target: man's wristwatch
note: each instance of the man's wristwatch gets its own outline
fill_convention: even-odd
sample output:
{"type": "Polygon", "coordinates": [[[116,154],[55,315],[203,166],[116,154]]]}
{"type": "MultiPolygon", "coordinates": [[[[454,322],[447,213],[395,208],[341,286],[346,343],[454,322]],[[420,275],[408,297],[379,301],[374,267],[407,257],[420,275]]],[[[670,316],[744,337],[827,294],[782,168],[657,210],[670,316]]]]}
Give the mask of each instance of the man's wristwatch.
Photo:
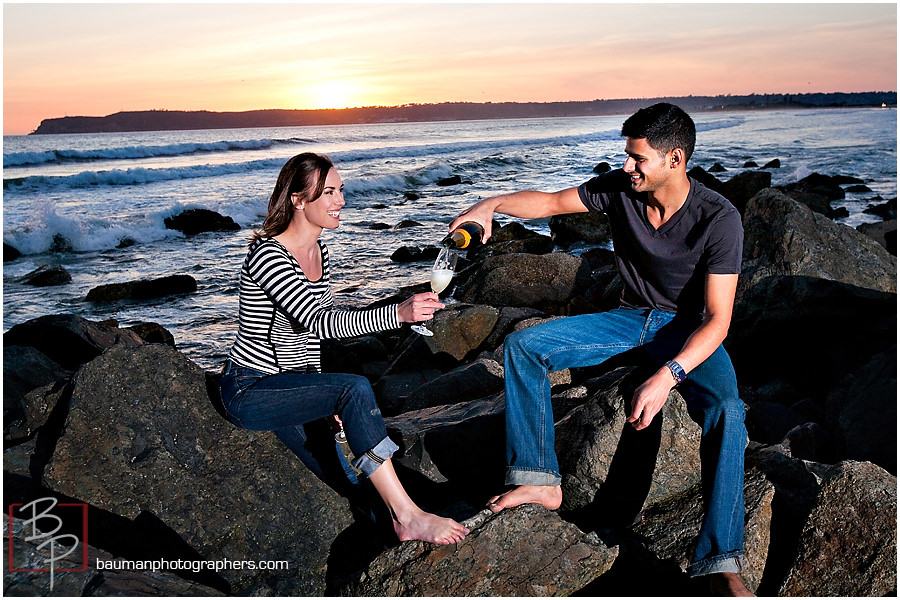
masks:
{"type": "Polygon", "coordinates": [[[677,384],[683,382],[686,377],[686,374],[680,364],[673,360],[669,360],[665,365],[670,371],[677,384]]]}

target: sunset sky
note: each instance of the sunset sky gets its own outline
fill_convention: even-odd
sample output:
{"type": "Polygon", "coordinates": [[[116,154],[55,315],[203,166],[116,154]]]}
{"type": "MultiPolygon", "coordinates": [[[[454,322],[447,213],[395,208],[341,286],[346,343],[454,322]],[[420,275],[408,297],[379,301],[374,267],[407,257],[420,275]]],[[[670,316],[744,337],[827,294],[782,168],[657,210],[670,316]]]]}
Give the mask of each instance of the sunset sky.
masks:
{"type": "Polygon", "coordinates": [[[6,136],[30,133],[46,118],[68,116],[101,116],[120,111],[157,109],[235,111],[269,108],[323,108],[459,101],[556,101],[720,94],[891,91],[897,90],[897,3],[703,4],[655,3],[366,3],[251,4],[233,3],[177,4],[3,4],[3,125],[6,136]]]}

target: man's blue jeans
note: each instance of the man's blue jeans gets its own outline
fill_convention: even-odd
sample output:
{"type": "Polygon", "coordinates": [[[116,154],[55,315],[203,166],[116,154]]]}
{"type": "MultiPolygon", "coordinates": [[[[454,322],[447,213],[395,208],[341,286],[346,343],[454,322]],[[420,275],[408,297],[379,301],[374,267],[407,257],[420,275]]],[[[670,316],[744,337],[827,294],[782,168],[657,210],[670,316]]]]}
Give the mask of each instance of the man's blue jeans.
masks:
{"type": "MultiPolygon", "coordinates": [[[[699,319],[688,319],[665,311],[620,308],[606,312],[555,319],[511,334],[505,340],[506,423],[508,468],[506,483],[513,485],[560,485],[561,479],[555,449],[554,420],[548,371],[597,365],[622,352],[641,346],[658,368],[675,356],[699,324],[699,319]]],[[[744,513],[743,489],[744,455],[747,437],[744,421],[744,407],[739,397],[733,365],[724,348],[720,346],[709,358],[691,372],[678,388],[686,402],[689,415],[703,428],[700,446],[702,484],[705,511],[693,562],[687,571],[692,576],[721,572],[740,572],[742,568],[744,513]]]]}
{"type": "MultiPolygon", "coordinates": [[[[240,367],[227,360],[220,386],[223,405],[227,416],[235,424],[246,429],[272,431],[318,476],[331,485],[335,481],[323,473],[320,463],[307,448],[304,425],[337,414],[342,420],[349,445],[355,457],[354,466],[368,477],[386,460],[398,450],[398,446],[389,438],[369,381],[360,375],[343,374],[286,372],[270,376],[250,368],[240,367]]],[[[355,484],[353,470],[345,469],[345,476],[355,484]]]]}

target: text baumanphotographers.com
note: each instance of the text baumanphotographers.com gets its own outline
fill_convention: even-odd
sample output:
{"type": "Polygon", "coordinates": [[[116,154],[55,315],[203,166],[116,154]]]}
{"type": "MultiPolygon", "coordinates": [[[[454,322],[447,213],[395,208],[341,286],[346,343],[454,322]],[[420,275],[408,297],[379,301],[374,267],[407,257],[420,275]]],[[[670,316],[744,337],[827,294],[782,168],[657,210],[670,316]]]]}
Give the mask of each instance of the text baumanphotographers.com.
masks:
{"type": "Polygon", "coordinates": [[[284,570],[289,569],[289,562],[284,560],[232,560],[228,559],[206,560],[165,559],[145,560],[96,559],[96,570],[144,571],[169,571],[188,570],[194,572],[200,572],[206,570],[222,571],[227,570],[255,570],[259,569],[284,570]]]}

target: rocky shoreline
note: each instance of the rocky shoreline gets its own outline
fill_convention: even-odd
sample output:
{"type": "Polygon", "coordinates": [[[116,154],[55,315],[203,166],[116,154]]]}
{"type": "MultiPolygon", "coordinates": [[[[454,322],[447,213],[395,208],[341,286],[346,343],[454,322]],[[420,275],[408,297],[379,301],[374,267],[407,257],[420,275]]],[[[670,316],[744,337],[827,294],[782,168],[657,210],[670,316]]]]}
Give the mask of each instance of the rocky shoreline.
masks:
{"type": "MultiPolygon", "coordinates": [[[[216,373],[206,372],[176,349],[176,339],[153,323],[127,329],[70,315],[50,315],[18,325],[4,334],[4,499],[7,507],[47,497],[85,508],[89,534],[84,564],[68,556],[48,592],[49,574],[40,570],[50,552],[26,535],[27,523],[13,515],[4,523],[11,564],[23,567],[5,572],[4,595],[290,595],[399,596],[704,595],[684,573],[702,513],[697,444],[699,433],[675,390],[652,428],[636,433],[624,424],[624,406],[645,367],[626,356],[595,367],[551,374],[565,502],[558,512],[528,505],[494,515],[483,508],[487,497],[504,489],[502,341],[509,332],[552,318],[611,308],[621,290],[600,216],[580,215],[553,219],[550,238],[514,223],[498,228],[490,244],[470,251],[449,292],[454,301],[434,318],[434,338],[418,337],[405,329],[324,345],[325,370],[360,373],[372,381],[391,436],[399,445],[398,472],[414,499],[426,509],[465,521],[473,533],[451,548],[413,542],[399,544],[370,513],[370,489],[329,489],[269,433],[237,429],[221,416],[215,391],[216,373]],[[164,559],[168,568],[146,568],[164,559]]],[[[691,174],[727,195],[742,212],[745,229],[744,263],[727,350],[732,355],[747,413],[745,579],[750,589],[769,596],[895,596],[897,539],[896,426],[896,199],[873,206],[885,223],[857,230],[835,223],[830,204],[852,181],[819,175],[776,189],[765,169],[745,172],[725,182],[695,168],[691,174]]],[[[335,453],[327,423],[309,426],[310,442],[335,453]]]]}

